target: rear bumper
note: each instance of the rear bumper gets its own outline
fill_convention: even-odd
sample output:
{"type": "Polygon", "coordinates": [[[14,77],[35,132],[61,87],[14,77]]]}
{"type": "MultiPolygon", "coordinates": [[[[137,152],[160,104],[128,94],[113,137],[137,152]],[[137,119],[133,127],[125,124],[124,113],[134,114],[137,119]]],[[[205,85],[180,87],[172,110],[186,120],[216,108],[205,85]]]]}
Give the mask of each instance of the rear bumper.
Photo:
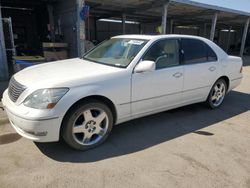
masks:
{"type": "Polygon", "coordinates": [[[241,77],[234,79],[230,80],[230,83],[228,91],[230,91],[235,88],[239,85],[240,85],[241,81],[242,81],[242,77],[241,77]]]}
{"type": "Polygon", "coordinates": [[[27,117],[24,113],[20,113],[25,111],[25,109],[22,110],[23,107],[17,106],[9,99],[7,93],[5,92],[2,100],[3,106],[6,111],[8,117],[12,126],[15,130],[17,133],[26,138],[37,142],[51,142],[58,141],[59,139],[61,123],[63,118],[62,117],[40,116],[27,117]]]}

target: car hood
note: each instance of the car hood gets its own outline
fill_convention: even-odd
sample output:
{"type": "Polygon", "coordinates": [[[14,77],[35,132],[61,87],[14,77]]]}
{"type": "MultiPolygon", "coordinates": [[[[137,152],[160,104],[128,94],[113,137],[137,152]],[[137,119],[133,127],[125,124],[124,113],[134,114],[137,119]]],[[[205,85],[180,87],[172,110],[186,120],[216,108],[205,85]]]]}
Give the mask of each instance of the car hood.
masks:
{"type": "Polygon", "coordinates": [[[15,80],[24,85],[28,87],[38,88],[61,87],[70,87],[82,85],[87,84],[94,83],[100,80],[107,79],[107,78],[124,70],[125,69],[95,63],[78,58],[70,59],[53,62],[32,66],[23,70],[19,72],[14,75],[15,80]]]}

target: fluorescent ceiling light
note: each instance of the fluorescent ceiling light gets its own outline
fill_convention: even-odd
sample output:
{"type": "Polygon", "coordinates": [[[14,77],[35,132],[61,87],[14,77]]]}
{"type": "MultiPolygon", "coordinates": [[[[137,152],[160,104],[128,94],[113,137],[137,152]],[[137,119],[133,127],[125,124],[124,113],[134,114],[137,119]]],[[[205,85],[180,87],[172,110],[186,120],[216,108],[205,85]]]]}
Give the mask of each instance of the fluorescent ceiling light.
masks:
{"type": "MultiPolygon", "coordinates": [[[[107,22],[118,23],[122,23],[122,20],[110,19],[100,19],[97,21],[107,22]]],[[[127,21],[126,19],[125,23],[128,24],[141,24],[139,22],[133,21],[127,21]]]]}
{"type": "Polygon", "coordinates": [[[19,10],[27,11],[31,11],[34,10],[30,8],[16,7],[2,6],[1,6],[0,7],[0,8],[4,9],[8,9],[19,10]]]}
{"type": "MultiPolygon", "coordinates": [[[[223,29],[219,31],[225,32],[229,32],[229,30],[227,29],[223,29]]],[[[230,30],[230,32],[237,32],[234,30],[230,30]]]]}
{"type": "Polygon", "coordinates": [[[176,28],[189,29],[199,29],[199,27],[193,26],[176,26],[176,28]]]}

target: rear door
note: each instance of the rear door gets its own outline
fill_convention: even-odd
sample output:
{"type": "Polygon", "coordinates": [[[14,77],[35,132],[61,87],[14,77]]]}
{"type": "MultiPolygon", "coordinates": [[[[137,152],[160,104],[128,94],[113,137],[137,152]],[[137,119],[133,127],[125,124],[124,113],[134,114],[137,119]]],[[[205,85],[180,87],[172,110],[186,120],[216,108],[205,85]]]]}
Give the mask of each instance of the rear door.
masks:
{"type": "Polygon", "coordinates": [[[206,43],[198,39],[182,38],[181,43],[182,60],[184,65],[184,79],[183,98],[183,102],[186,103],[193,102],[197,102],[205,100],[212,86],[218,78],[218,71],[219,67],[216,54],[206,43]]]}

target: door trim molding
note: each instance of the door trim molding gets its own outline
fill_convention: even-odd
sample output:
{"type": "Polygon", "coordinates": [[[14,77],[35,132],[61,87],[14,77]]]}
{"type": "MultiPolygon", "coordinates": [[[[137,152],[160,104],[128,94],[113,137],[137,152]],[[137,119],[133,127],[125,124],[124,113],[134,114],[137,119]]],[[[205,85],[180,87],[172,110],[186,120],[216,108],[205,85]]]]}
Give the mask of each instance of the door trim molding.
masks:
{"type": "Polygon", "coordinates": [[[163,97],[177,94],[182,93],[189,92],[187,91],[192,91],[205,88],[211,87],[209,84],[208,86],[198,87],[199,88],[189,89],[184,91],[178,92],[167,94],[162,95],[153,97],[146,98],[134,101],[123,103],[122,103],[118,105],[123,105],[135,103],[147,100],[159,98],[163,97]]]}

